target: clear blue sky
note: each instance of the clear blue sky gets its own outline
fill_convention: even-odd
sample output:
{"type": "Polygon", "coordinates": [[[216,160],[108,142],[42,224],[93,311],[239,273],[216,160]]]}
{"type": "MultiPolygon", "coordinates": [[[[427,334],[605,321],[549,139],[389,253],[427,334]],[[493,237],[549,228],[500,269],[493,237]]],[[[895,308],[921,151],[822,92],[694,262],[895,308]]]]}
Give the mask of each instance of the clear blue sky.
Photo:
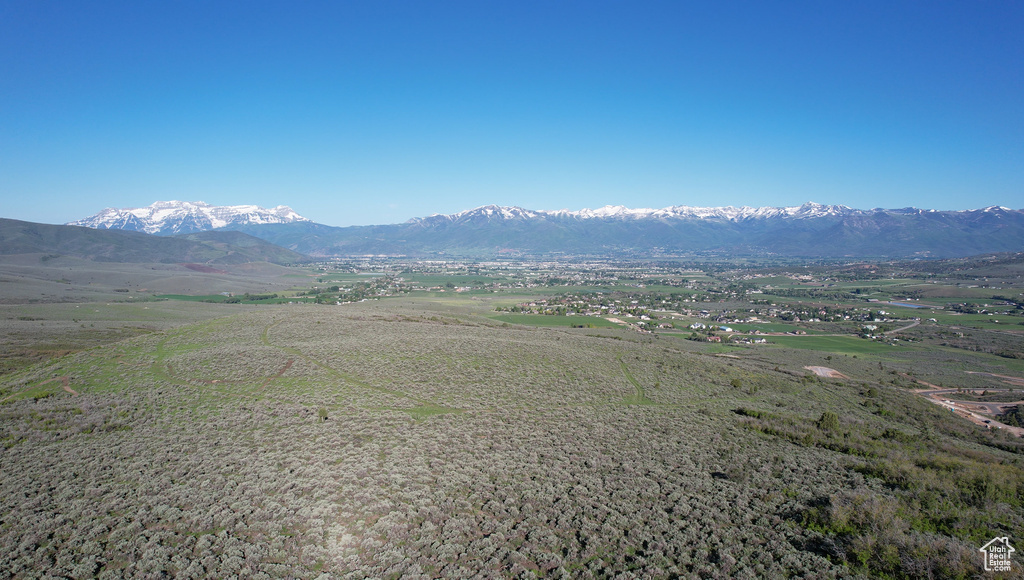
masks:
{"type": "Polygon", "coordinates": [[[859,207],[963,209],[995,205],[1024,208],[1024,1],[741,2],[512,1],[200,2],[2,0],[0,9],[0,216],[56,224],[90,215],[105,207],[135,207],[170,198],[228,204],[288,205],[315,221],[332,225],[391,223],[493,203],[539,209],[627,206],[716,205],[786,206],[812,201],[859,207]]]}

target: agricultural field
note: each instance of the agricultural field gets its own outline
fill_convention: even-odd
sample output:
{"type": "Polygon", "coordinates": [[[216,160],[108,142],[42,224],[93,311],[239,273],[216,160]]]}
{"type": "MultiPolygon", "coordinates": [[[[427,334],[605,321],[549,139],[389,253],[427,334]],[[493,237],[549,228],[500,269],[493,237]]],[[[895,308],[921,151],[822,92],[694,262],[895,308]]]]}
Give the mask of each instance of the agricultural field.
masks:
{"type": "Polygon", "coordinates": [[[605,318],[595,317],[580,317],[554,316],[531,314],[498,314],[489,316],[492,320],[514,324],[531,326],[554,327],[589,327],[593,328],[600,327],[615,327],[619,325],[605,318]]]}
{"type": "MultiPolygon", "coordinates": [[[[321,577],[975,577],[983,574],[977,548],[999,535],[1016,541],[1024,525],[1024,442],[1013,432],[951,412],[925,391],[960,388],[975,403],[1012,403],[1024,370],[1017,331],[955,330],[937,315],[911,314],[851,298],[829,302],[811,294],[795,298],[797,309],[780,307],[752,280],[761,275],[781,286],[783,272],[717,268],[695,276],[693,266],[659,264],[646,269],[616,264],[516,266],[348,263],[300,267],[231,293],[302,295],[314,301],[206,302],[211,284],[192,294],[153,289],[114,301],[6,305],[6,354],[67,335],[67,348],[17,359],[0,376],[0,577],[316,578],[321,577]],[[880,337],[862,336],[860,317],[898,330],[880,337]],[[740,343],[746,337],[765,338],[764,344],[740,343]],[[716,328],[690,331],[695,322],[716,328]]],[[[823,266],[812,275],[819,286],[844,270],[823,266]]],[[[1000,320],[1022,320],[1019,311],[999,300],[1000,320]]],[[[898,264],[900,281],[916,277],[898,264]]]]}

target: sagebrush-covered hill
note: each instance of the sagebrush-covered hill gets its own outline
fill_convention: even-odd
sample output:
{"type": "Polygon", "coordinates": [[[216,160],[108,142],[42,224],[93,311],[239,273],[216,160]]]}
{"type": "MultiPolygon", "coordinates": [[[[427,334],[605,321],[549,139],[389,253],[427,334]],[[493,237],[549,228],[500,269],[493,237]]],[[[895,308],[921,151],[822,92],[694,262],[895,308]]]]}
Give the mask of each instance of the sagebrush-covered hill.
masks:
{"type": "Polygon", "coordinates": [[[221,264],[236,264],[250,262],[295,263],[309,260],[307,256],[240,232],[214,231],[174,237],[160,237],[138,232],[119,230],[99,230],[87,227],[45,224],[0,218],[0,254],[26,254],[65,255],[103,262],[144,262],[167,263],[195,262],[221,264]]]}

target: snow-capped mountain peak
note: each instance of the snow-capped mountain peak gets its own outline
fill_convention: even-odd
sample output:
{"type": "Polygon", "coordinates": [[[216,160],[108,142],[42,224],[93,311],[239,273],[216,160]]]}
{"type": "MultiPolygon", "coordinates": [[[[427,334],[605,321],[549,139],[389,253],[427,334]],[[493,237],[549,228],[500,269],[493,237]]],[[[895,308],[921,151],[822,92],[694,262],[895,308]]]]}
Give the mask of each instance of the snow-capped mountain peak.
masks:
{"type": "Polygon", "coordinates": [[[266,209],[256,205],[214,206],[201,201],[158,201],[148,206],[139,208],[107,208],[90,217],[66,224],[103,229],[123,229],[163,235],[203,231],[239,225],[282,223],[309,221],[287,206],[281,205],[271,209],[266,209]]]}
{"type": "Polygon", "coordinates": [[[649,209],[651,208],[641,208],[633,209],[620,205],[607,205],[597,209],[584,209],[577,212],[569,212],[577,217],[584,218],[608,218],[612,217],[619,218],[634,217],[648,217],[659,210],[649,209]]]}
{"type": "Polygon", "coordinates": [[[515,206],[486,205],[452,214],[435,214],[425,218],[415,218],[409,221],[430,224],[503,219],[552,218],[620,220],[657,219],[702,219],[736,221],[775,218],[804,219],[822,217],[851,215],[862,212],[843,205],[826,205],[808,202],[799,206],[787,207],[751,207],[747,206],[701,207],[681,205],[662,208],[631,208],[620,205],[608,205],[594,209],[585,208],[574,212],[568,209],[552,210],[530,210],[515,206]]]}
{"type": "Polygon", "coordinates": [[[434,214],[424,218],[413,218],[408,222],[427,224],[480,222],[499,220],[524,219],[539,217],[542,213],[515,206],[502,206],[491,204],[451,214],[434,214]]]}

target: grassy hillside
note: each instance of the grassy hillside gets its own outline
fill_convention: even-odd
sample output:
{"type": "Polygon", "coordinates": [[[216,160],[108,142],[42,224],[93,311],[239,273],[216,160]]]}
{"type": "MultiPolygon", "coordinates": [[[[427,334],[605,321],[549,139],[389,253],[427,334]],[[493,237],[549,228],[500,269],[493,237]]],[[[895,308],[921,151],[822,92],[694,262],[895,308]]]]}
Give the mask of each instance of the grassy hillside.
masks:
{"type": "Polygon", "coordinates": [[[807,576],[972,577],[981,573],[977,548],[993,537],[1024,529],[1024,472],[1019,441],[949,420],[937,407],[879,379],[887,374],[875,360],[849,359],[844,369],[851,379],[819,379],[802,370],[810,351],[736,351],[720,357],[694,343],[611,328],[545,328],[490,320],[470,301],[405,298],[340,306],[286,305],[255,308],[73,354],[8,375],[0,387],[0,514],[0,568],[19,578],[41,572],[74,577],[176,576],[183,577],[452,576],[678,576],[738,578],[807,576]]]}
{"type": "Polygon", "coordinates": [[[309,280],[308,276],[297,276],[296,270],[263,262],[211,267],[192,264],[140,264],[105,262],[100,263],[67,256],[56,257],[23,254],[0,257],[0,376],[30,364],[133,336],[245,310],[245,304],[219,305],[204,302],[187,304],[158,298],[168,294],[204,294],[226,302],[228,294],[263,296],[280,292],[284,294],[298,282],[309,280]]]}
{"type": "Polygon", "coordinates": [[[264,261],[277,264],[301,263],[310,260],[307,256],[270,243],[255,237],[240,232],[230,231],[208,231],[175,236],[178,238],[198,242],[224,252],[223,256],[213,259],[211,263],[226,264],[234,264],[258,261],[264,261]]]}
{"type": "Polygon", "coordinates": [[[0,254],[40,254],[52,257],[64,255],[88,259],[99,262],[160,263],[198,262],[220,264],[236,264],[248,262],[266,261],[278,263],[290,263],[306,260],[305,256],[237,232],[216,232],[168,238],[121,230],[98,230],[84,227],[42,224],[0,218],[0,254]]]}

